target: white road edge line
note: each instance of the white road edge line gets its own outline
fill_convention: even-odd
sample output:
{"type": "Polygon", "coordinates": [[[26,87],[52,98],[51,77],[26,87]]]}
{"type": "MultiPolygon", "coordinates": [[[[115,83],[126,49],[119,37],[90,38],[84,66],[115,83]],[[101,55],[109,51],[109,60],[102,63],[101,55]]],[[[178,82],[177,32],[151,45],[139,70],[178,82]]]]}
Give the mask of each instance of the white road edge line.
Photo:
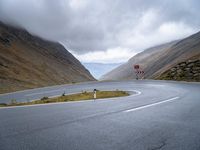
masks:
{"type": "Polygon", "coordinates": [[[137,93],[131,96],[136,96],[141,94],[143,92],[141,92],[137,90],[129,90],[137,93]]]}
{"type": "MultiPolygon", "coordinates": [[[[82,103],[94,101],[92,98],[91,100],[87,100],[73,101],[61,102],[49,103],[39,104],[29,105],[15,106],[1,107],[0,108],[1,109],[7,109],[18,108],[31,107],[35,107],[49,105],[56,105],[65,104],[78,103],[82,103]]],[[[129,96],[137,96],[141,94],[142,92],[135,90],[128,90],[131,91],[135,92],[137,93],[129,96]]],[[[112,100],[117,99],[121,97],[119,97],[114,97],[112,98],[98,99],[99,100],[114,99],[112,100]]],[[[57,97],[55,96],[51,96],[50,98],[57,97]]],[[[75,93],[67,93],[70,94],[77,94],[75,93]]]]}
{"type": "Polygon", "coordinates": [[[138,110],[139,110],[150,107],[154,106],[165,103],[175,100],[181,98],[179,97],[174,97],[163,101],[151,104],[142,106],[135,108],[123,111],[127,113],[128,112],[132,112],[138,110]]]}
{"type": "MultiPolygon", "coordinates": [[[[137,90],[126,90],[129,91],[135,92],[137,93],[129,96],[136,96],[141,94],[143,92],[141,92],[137,90]]],[[[82,93],[80,92],[74,92],[70,93],[65,93],[66,95],[77,94],[82,93]]],[[[68,103],[73,102],[71,103],[80,102],[85,102],[85,100],[82,100],[78,101],[68,101],[68,103]]],[[[47,96],[50,98],[53,98],[61,96],[62,95],[55,95],[51,96],[47,96]]],[[[32,99],[31,101],[37,100],[41,99],[39,98],[37,99],[32,99]]],[[[111,98],[113,99],[116,97],[111,98]]],[[[27,96],[26,94],[25,97],[27,96]]],[[[117,96],[116,98],[118,98],[117,96]]],[[[89,101],[88,99],[87,101],[89,101]]],[[[14,107],[13,105],[12,107],[14,107]]],[[[109,91],[109,90],[108,89],[108,91],[109,91]]],[[[91,90],[91,92],[92,92],[92,91],[91,90]]],[[[65,102],[64,101],[64,103],[65,103],[65,102]]],[[[53,104],[53,103],[52,102],[52,104],[53,104]]],[[[37,103],[37,105],[38,105],[38,104],[37,103]]]]}

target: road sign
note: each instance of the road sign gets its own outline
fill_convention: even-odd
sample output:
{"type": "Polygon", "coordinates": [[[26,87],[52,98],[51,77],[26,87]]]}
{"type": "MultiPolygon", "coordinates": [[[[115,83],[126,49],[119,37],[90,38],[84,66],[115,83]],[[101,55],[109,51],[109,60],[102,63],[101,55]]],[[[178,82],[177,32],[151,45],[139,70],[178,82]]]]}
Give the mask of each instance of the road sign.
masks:
{"type": "Polygon", "coordinates": [[[134,64],[134,69],[136,69],[136,70],[140,68],[140,66],[136,64],[135,66],[134,64]]]}
{"type": "Polygon", "coordinates": [[[139,70],[135,73],[140,74],[144,74],[144,71],[139,70]]]}
{"type": "Polygon", "coordinates": [[[144,72],[140,66],[141,65],[135,64],[134,67],[135,72],[137,81],[139,78],[143,79],[144,77],[144,72]]]}

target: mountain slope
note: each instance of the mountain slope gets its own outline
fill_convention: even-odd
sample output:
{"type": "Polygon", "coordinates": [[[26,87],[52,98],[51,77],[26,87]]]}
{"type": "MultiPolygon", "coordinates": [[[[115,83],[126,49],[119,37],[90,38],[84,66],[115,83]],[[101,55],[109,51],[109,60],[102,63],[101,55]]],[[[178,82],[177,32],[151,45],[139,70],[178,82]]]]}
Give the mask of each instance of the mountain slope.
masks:
{"type": "Polygon", "coordinates": [[[18,90],[54,85],[67,83],[87,81],[95,80],[89,72],[79,61],[60,44],[58,43],[47,41],[38,37],[33,36],[24,30],[16,28],[0,23],[0,93],[10,92],[18,90]]]}
{"type": "Polygon", "coordinates": [[[116,80],[131,79],[136,78],[133,67],[134,64],[139,64],[142,69],[145,70],[149,69],[149,64],[154,61],[160,56],[162,56],[164,52],[174,44],[178,41],[173,41],[175,42],[169,42],[171,43],[164,44],[147,49],[131,58],[132,59],[129,59],[127,63],[123,64],[120,66],[109,72],[101,77],[101,80],[116,80]]]}
{"type": "Polygon", "coordinates": [[[158,70],[149,77],[153,78],[157,78],[158,77],[166,71],[170,69],[174,66],[180,63],[188,60],[198,56],[200,55],[200,32],[197,33],[186,38],[180,41],[175,44],[170,48],[166,51],[165,55],[159,58],[160,65],[152,64],[155,70],[158,70]]]}
{"type": "Polygon", "coordinates": [[[116,79],[114,80],[127,79],[131,79],[135,78],[135,75],[133,71],[133,65],[136,64],[140,64],[140,65],[145,72],[145,78],[161,79],[160,76],[163,76],[163,73],[165,73],[173,67],[185,61],[187,61],[195,57],[200,55],[200,32],[197,33],[186,38],[182,40],[169,43],[151,48],[144,51],[138,54],[133,57],[126,63],[106,74],[101,78],[104,80],[109,80],[116,79]]]}

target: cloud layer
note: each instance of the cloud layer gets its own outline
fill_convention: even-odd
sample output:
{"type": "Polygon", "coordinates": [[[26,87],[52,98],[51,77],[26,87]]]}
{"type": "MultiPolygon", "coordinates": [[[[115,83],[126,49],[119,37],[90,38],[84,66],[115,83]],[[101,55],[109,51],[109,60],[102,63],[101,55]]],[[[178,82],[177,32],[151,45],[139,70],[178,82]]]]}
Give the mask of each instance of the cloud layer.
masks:
{"type": "Polygon", "coordinates": [[[200,26],[200,0],[156,0],[152,1],[148,0],[0,0],[0,20],[12,24],[23,27],[32,33],[51,40],[60,42],[83,62],[101,62],[105,63],[109,62],[123,62],[135,54],[148,47],[185,37],[198,31],[200,26]]]}

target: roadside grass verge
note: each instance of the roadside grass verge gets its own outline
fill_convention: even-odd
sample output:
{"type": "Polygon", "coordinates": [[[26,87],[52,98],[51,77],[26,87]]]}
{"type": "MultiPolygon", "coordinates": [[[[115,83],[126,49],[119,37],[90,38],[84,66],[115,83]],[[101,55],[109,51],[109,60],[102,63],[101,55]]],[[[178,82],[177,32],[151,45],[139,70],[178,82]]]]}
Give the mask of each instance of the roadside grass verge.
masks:
{"type": "MultiPolygon", "coordinates": [[[[93,92],[82,91],[84,92],[80,93],[67,95],[63,94],[61,96],[53,98],[44,97],[39,100],[32,101],[28,102],[23,102],[19,103],[15,101],[12,100],[11,103],[7,104],[3,103],[0,103],[0,107],[17,106],[29,105],[42,104],[50,103],[65,102],[72,101],[89,100],[94,99],[93,94],[93,92]]],[[[117,91],[98,91],[96,92],[97,100],[100,99],[107,98],[120,97],[127,96],[130,94],[125,91],[115,90],[117,91]]]]}

